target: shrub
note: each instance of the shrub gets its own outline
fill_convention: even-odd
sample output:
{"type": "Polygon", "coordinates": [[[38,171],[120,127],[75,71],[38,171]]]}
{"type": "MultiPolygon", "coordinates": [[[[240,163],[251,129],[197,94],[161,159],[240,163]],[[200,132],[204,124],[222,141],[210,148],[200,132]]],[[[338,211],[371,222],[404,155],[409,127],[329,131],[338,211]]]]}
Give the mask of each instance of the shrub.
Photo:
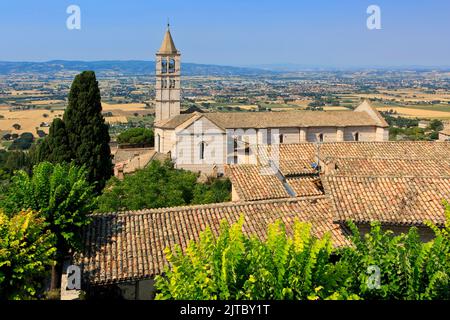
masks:
{"type": "Polygon", "coordinates": [[[117,138],[118,143],[123,144],[142,144],[147,145],[154,146],[154,135],[153,130],[148,129],[144,128],[131,128],[119,134],[117,138]]]}
{"type": "Polygon", "coordinates": [[[49,268],[53,263],[53,259],[56,248],[54,247],[55,237],[49,230],[45,231],[45,225],[43,217],[39,217],[38,213],[30,211],[22,211],[14,215],[10,218],[4,214],[0,212],[0,299],[29,299],[37,296],[40,292],[42,288],[42,280],[49,268]]]}

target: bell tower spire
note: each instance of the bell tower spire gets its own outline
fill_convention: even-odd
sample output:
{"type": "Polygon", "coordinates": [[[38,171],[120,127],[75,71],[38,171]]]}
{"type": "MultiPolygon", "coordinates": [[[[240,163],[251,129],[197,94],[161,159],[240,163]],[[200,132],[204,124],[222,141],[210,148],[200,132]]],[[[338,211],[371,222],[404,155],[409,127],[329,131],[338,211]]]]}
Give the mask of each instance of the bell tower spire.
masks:
{"type": "Polygon", "coordinates": [[[180,82],[180,52],[176,49],[170,30],[170,25],[168,20],[166,32],[161,46],[159,50],[156,54],[156,94],[155,103],[156,101],[155,112],[156,122],[169,119],[180,114],[180,93],[181,89],[180,82]]]}

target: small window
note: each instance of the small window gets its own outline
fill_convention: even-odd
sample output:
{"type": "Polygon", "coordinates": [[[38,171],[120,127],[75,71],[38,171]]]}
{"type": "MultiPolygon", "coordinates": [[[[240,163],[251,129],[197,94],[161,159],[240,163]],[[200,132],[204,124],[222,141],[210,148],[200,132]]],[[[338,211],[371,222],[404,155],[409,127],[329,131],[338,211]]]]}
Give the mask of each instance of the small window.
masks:
{"type": "Polygon", "coordinates": [[[205,155],[205,150],[206,146],[205,142],[201,142],[200,145],[200,159],[203,160],[205,155]]]}
{"type": "Polygon", "coordinates": [[[354,141],[359,141],[360,136],[359,138],[359,132],[356,132],[354,135],[354,141]]]}
{"type": "Polygon", "coordinates": [[[161,72],[163,73],[167,73],[167,61],[166,59],[162,59],[161,62],[161,72]]]}
{"type": "Polygon", "coordinates": [[[250,152],[250,146],[248,142],[245,142],[245,146],[244,150],[245,156],[249,156],[250,152]]]}
{"type": "Polygon", "coordinates": [[[321,132],[318,136],[318,138],[319,142],[323,142],[324,140],[324,134],[322,133],[321,132]]]}
{"type": "Polygon", "coordinates": [[[175,71],[175,61],[174,59],[170,59],[169,62],[169,73],[174,73],[175,71]]]}
{"type": "Polygon", "coordinates": [[[281,133],[279,136],[279,143],[282,144],[283,144],[284,140],[284,137],[281,133]]]}
{"type": "Polygon", "coordinates": [[[236,137],[233,142],[233,160],[234,164],[237,164],[238,162],[238,141],[236,137]]]}

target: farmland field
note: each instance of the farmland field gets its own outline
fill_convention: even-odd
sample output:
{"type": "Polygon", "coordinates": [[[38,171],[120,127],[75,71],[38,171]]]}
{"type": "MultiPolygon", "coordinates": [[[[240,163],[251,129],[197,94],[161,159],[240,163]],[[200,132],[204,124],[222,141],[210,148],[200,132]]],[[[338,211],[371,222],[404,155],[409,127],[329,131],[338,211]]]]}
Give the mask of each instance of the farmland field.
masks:
{"type": "MultiPolygon", "coordinates": [[[[48,134],[49,127],[41,127],[41,123],[46,123],[51,124],[54,118],[63,116],[64,110],[63,108],[53,109],[49,110],[45,109],[38,109],[24,110],[10,111],[9,106],[4,106],[0,106],[0,131],[20,134],[26,132],[32,132],[36,137],[36,131],[41,130],[48,134]],[[16,124],[20,125],[20,129],[16,129],[12,126],[16,124]]],[[[128,123],[128,117],[134,116],[136,114],[140,115],[152,113],[150,109],[145,109],[145,104],[113,104],[103,103],[103,112],[111,112],[113,116],[109,117],[105,117],[105,121],[109,123],[128,123]]],[[[51,103],[55,101],[42,101],[42,104],[47,103],[51,103]]]]}
{"type": "Polygon", "coordinates": [[[377,110],[382,111],[388,111],[392,110],[396,111],[399,116],[420,118],[450,119],[450,112],[435,110],[430,108],[426,109],[417,108],[403,107],[398,107],[386,106],[384,107],[377,107],[377,110]]]}

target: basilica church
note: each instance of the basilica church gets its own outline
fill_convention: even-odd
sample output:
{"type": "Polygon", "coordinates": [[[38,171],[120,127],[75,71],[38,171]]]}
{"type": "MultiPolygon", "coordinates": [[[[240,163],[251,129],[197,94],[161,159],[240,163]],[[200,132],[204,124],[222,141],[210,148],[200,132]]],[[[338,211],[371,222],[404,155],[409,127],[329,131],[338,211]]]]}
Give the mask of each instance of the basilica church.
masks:
{"type": "Polygon", "coordinates": [[[310,142],[319,144],[331,142],[349,142],[387,141],[389,136],[388,125],[378,111],[366,100],[353,110],[343,111],[312,111],[308,110],[271,112],[197,112],[180,114],[181,96],[181,54],[176,47],[168,27],[161,46],[156,55],[155,139],[155,151],[169,155],[176,167],[207,174],[223,174],[225,165],[230,164],[254,163],[256,150],[262,146],[270,146],[274,150],[282,144],[296,144],[310,142]]]}

